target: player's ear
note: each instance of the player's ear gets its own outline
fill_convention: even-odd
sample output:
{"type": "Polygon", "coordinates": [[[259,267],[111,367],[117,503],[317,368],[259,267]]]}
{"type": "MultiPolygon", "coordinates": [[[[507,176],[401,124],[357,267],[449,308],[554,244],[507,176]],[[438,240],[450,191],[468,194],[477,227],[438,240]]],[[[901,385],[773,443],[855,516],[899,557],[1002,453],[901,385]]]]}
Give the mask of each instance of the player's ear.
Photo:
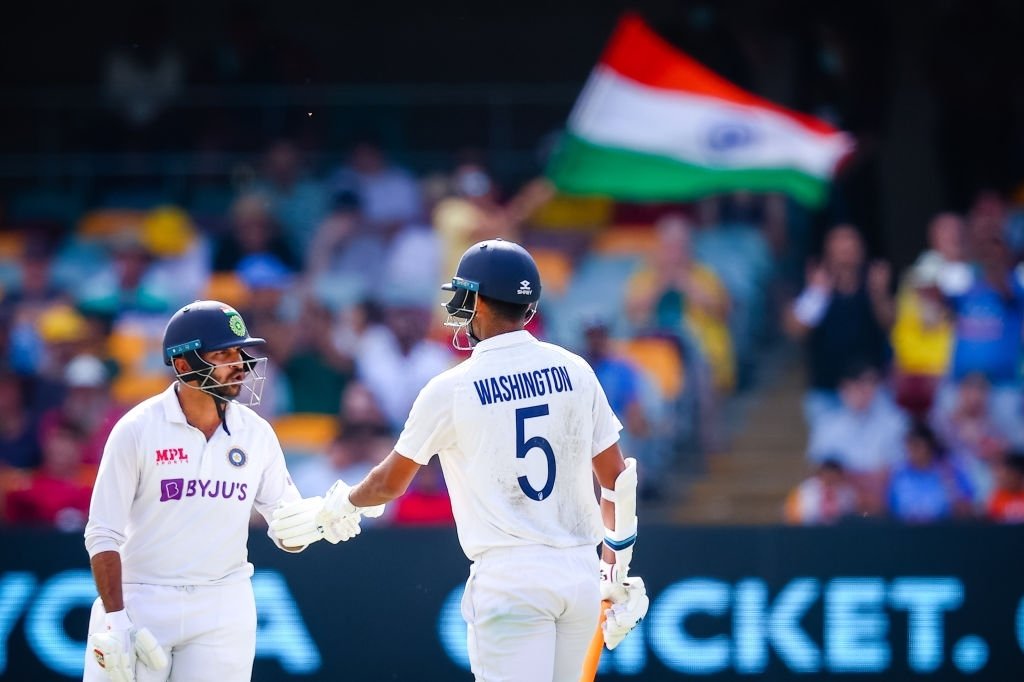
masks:
{"type": "Polygon", "coordinates": [[[184,358],[180,356],[172,359],[172,364],[175,370],[176,374],[181,375],[192,371],[188,363],[184,358]]]}

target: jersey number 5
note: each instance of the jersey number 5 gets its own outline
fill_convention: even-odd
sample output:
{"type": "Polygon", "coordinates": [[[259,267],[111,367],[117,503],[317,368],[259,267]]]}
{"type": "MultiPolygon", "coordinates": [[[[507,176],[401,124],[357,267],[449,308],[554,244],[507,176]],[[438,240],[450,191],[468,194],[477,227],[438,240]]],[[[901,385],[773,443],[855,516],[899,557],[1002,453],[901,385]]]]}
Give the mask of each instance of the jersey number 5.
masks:
{"type": "Polygon", "coordinates": [[[556,469],[555,456],[549,441],[541,436],[534,436],[525,441],[525,423],[527,419],[549,415],[549,409],[547,404],[533,406],[516,409],[516,457],[522,459],[526,457],[530,450],[537,448],[544,452],[547,462],[547,475],[543,488],[539,490],[533,487],[525,475],[518,477],[518,482],[523,492],[533,500],[540,501],[550,496],[554,484],[556,469]]]}

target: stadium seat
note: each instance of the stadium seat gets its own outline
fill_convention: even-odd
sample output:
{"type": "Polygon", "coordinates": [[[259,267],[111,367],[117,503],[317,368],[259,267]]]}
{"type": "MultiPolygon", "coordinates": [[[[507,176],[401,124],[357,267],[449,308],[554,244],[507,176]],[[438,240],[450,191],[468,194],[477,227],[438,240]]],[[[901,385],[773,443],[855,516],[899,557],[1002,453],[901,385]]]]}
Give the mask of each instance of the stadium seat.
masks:
{"type": "Polygon", "coordinates": [[[15,261],[19,259],[24,252],[25,246],[25,236],[24,232],[18,231],[5,231],[0,233],[0,261],[7,260],[15,261]]]}
{"type": "Polygon", "coordinates": [[[664,398],[670,401],[679,396],[683,390],[685,378],[684,366],[675,342],[666,339],[651,337],[645,337],[618,342],[616,348],[624,356],[632,361],[650,376],[664,398]]]}
{"type": "Polygon", "coordinates": [[[567,290],[572,274],[572,265],[567,256],[558,250],[546,248],[535,248],[532,253],[540,273],[545,295],[561,296],[567,290]]]}
{"type": "Polygon", "coordinates": [[[145,216],[144,211],[117,209],[99,209],[91,211],[83,216],[78,226],[77,235],[85,239],[102,239],[133,230],[140,230],[145,216]]]}
{"type": "Polygon", "coordinates": [[[615,254],[624,254],[644,256],[654,251],[657,244],[657,233],[651,226],[633,226],[619,225],[610,228],[599,235],[594,241],[593,248],[595,252],[608,255],[615,254]]]}
{"type": "Polygon", "coordinates": [[[140,402],[160,393],[167,388],[172,379],[170,373],[146,373],[124,372],[115,378],[111,386],[111,393],[117,402],[126,406],[133,406],[140,402]]]}
{"type": "Polygon", "coordinates": [[[220,301],[238,308],[246,306],[249,300],[250,293],[247,287],[234,272],[213,273],[210,278],[202,295],[203,299],[220,301]]]}
{"type": "Polygon", "coordinates": [[[323,452],[339,432],[337,417],[333,415],[314,413],[293,413],[278,417],[273,422],[273,427],[284,451],[287,455],[302,454],[314,454],[323,452]]]}

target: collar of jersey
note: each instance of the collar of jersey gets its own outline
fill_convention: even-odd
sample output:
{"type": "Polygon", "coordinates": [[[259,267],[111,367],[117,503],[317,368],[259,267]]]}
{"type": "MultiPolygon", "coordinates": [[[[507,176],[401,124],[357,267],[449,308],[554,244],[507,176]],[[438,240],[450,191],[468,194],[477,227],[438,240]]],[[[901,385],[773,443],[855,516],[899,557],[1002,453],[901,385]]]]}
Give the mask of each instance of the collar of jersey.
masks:
{"type": "Polygon", "coordinates": [[[481,341],[475,345],[472,354],[473,355],[495,349],[518,345],[535,341],[535,339],[531,333],[525,330],[518,330],[497,335],[481,341]]]}
{"type": "MultiPolygon", "coordinates": [[[[175,381],[164,391],[161,398],[163,403],[165,416],[168,421],[175,423],[189,424],[184,414],[177,396],[176,391],[177,381],[175,381]]],[[[233,423],[228,426],[229,430],[234,424],[234,419],[232,419],[232,411],[228,410],[224,417],[233,423]]],[[[184,390],[192,390],[187,388],[184,390]]]]}

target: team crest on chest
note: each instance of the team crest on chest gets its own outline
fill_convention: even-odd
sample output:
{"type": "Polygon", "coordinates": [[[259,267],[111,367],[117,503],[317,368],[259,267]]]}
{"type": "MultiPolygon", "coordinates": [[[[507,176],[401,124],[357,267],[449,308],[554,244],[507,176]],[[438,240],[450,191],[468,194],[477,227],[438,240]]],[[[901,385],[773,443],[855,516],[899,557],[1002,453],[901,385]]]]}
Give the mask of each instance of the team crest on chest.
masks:
{"type": "Polygon", "coordinates": [[[238,468],[245,466],[248,458],[246,453],[240,448],[234,447],[228,451],[227,458],[230,464],[238,468]]]}

